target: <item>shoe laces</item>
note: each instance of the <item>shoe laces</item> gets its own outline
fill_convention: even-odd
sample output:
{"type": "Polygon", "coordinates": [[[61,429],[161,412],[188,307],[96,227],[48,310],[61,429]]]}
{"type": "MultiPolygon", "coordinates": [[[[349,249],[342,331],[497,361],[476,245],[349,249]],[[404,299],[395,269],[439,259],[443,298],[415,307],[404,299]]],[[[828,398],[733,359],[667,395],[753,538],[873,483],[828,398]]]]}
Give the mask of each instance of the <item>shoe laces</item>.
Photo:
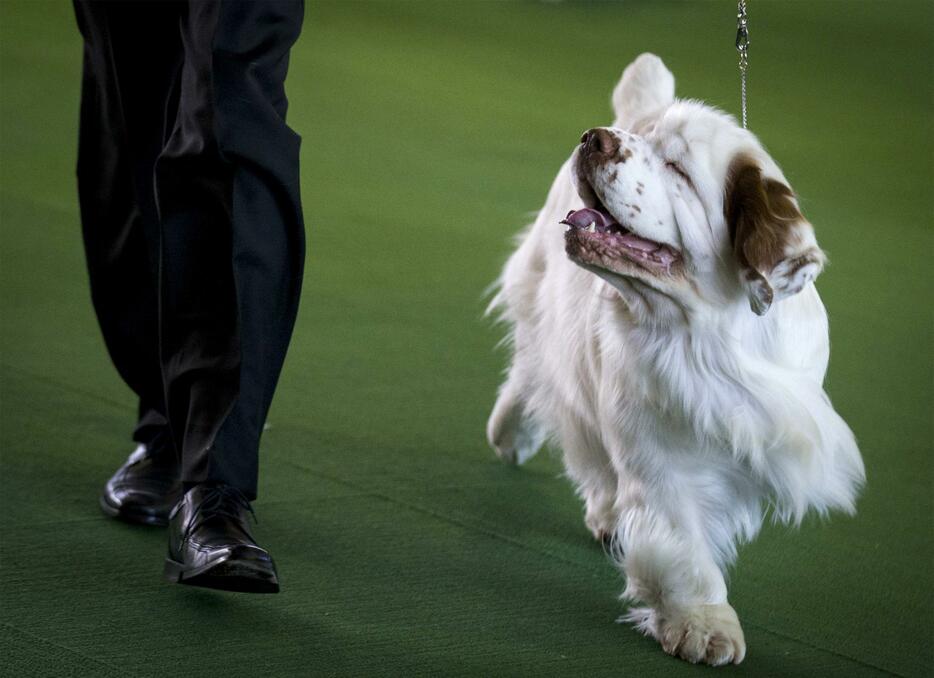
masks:
{"type": "Polygon", "coordinates": [[[258,524],[258,519],[249,501],[243,492],[236,488],[222,484],[207,486],[200,500],[193,508],[193,514],[195,518],[190,521],[184,532],[184,539],[186,539],[206,521],[217,516],[226,516],[238,522],[241,518],[241,510],[245,510],[252,516],[253,522],[258,524]]]}

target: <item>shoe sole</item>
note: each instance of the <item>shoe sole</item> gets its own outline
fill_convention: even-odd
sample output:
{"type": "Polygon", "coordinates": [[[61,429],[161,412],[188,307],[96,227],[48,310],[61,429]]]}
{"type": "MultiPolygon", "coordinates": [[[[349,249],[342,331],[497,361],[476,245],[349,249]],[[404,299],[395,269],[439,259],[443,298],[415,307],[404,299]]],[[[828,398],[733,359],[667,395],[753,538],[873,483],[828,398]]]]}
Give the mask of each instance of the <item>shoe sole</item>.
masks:
{"type": "Polygon", "coordinates": [[[279,586],[276,575],[257,569],[242,561],[236,560],[223,560],[192,569],[186,569],[185,565],[166,557],[164,570],[164,574],[167,580],[174,583],[226,591],[246,593],[279,593],[279,586]]]}
{"type": "Polygon", "coordinates": [[[109,517],[131,524],[152,526],[159,527],[165,527],[169,524],[168,516],[144,512],[137,512],[123,508],[116,507],[109,504],[104,496],[99,496],[99,504],[102,512],[109,517]]]}

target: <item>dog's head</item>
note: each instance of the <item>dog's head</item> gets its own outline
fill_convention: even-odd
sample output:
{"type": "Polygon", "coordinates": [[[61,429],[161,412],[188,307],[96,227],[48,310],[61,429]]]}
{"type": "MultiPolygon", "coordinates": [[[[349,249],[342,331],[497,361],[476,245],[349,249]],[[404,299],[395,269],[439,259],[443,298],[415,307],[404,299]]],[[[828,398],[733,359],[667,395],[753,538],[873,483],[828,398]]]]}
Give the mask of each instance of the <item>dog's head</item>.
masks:
{"type": "Polygon", "coordinates": [[[573,261],[607,280],[626,297],[655,308],[727,310],[747,301],[753,312],[762,316],[775,303],[800,291],[819,274],[825,259],[786,179],[755,137],[727,115],[699,102],[674,100],[674,78],[657,57],[643,54],[626,69],[613,97],[618,119],[613,126],[585,131],[571,163],[584,209],[570,212],[564,220],[566,252],[573,261]]]}

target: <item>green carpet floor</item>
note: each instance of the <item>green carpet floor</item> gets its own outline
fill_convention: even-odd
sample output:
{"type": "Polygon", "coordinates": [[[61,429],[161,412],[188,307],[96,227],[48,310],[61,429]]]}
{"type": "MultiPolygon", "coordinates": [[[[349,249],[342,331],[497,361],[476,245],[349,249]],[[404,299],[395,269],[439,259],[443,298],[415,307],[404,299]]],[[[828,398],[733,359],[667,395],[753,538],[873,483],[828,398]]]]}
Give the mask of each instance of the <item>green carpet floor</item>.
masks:
{"type": "MultiPolygon", "coordinates": [[[[738,95],[733,3],[309,2],[304,34],[294,51],[289,83],[291,125],[304,136],[302,185],[309,233],[308,273],[298,326],[263,444],[258,535],[278,559],[284,590],[279,596],[247,597],[173,586],[161,581],[164,533],[105,520],[95,504],[100,485],[128,452],[135,405],[109,363],[90,307],[73,182],[81,47],[68,2],[0,2],[0,218],[2,222],[0,488],[2,571],[0,674],[12,676],[289,676],[682,676],[710,671],[680,663],[616,620],[621,579],[585,531],[580,509],[554,455],[542,454],[522,470],[501,466],[485,446],[483,429],[506,356],[493,348],[502,332],[482,319],[483,291],[509,252],[511,236],[542,202],[554,174],[584,128],[608,122],[608,94],[626,63],[645,49],[661,54],[677,76],[681,95],[702,98],[736,112],[738,95]]],[[[932,672],[932,313],[932,7],[931,3],[751,2],[750,124],[784,167],[833,262],[818,282],[830,313],[833,347],[827,390],[861,442],[869,480],[856,517],[807,521],[800,531],[770,526],[742,554],[731,576],[731,599],[743,622],[749,647],[746,663],[722,673],[751,676],[925,676],[932,672]]]]}

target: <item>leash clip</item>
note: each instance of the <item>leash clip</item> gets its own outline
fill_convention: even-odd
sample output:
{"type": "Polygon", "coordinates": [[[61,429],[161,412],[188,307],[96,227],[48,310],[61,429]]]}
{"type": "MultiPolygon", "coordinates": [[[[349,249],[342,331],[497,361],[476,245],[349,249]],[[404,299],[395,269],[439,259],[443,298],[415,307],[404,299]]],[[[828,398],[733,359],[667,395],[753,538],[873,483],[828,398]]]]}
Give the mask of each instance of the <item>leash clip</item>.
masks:
{"type": "Polygon", "coordinates": [[[745,0],[738,1],[737,24],[737,32],[735,44],[737,50],[741,52],[745,51],[749,43],[748,28],[748,22],[746,10],[746,4],[745,0]]]}
{"type": "Polygon", "coordinates": [[[741,52],[745,51],[749,43],[748,30],[743,26],[738,29],[736,39],[736,49],[741,52]]]}
{"type": "Polygon", "coordinates": [[[749,42],[748,29],[746,23],[746,19],[744,16],[739,19],[735,44],[737,50],[743,52],[747,49],[749,42]]]}

